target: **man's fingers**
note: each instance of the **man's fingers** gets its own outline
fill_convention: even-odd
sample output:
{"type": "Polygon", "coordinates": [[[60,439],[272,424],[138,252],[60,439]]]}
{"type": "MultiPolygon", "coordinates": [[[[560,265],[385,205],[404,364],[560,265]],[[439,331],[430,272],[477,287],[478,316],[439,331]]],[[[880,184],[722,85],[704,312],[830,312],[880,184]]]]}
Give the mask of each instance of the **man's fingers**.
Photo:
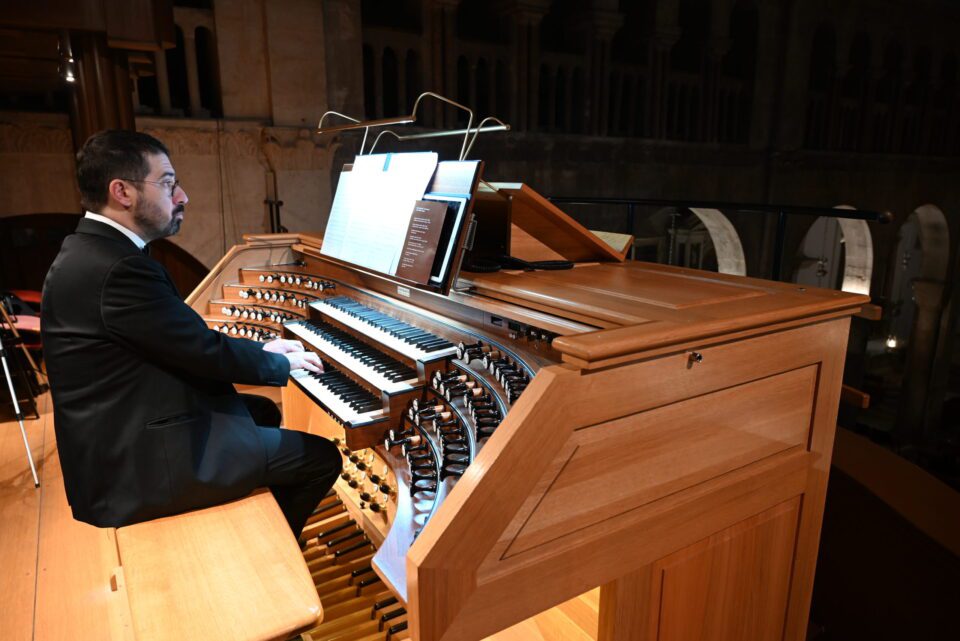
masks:
{"type": "Polygon", "coordinates": [[[312,365],[314,365],[317,369],[312,371],[323,372],[323,365],[321,360],[315,353],[311,352],[305,352],[304,359],[312,365]]]}
{"type": "Polygon", "coordinates": [[[291,351],[301,352],[306,351],[301,341],[297,340],[287,340],[286,342],[291,351]]]}

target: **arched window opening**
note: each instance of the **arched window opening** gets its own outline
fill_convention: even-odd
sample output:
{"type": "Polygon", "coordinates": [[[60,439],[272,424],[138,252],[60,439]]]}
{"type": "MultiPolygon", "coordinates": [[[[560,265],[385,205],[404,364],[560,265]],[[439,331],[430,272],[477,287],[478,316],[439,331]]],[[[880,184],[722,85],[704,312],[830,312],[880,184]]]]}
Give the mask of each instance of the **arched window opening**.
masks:
{"type": "Polygon", "coordinates": [[[829,134],[829,121],[831,112],[833,83],[836,76],[836,38],[833,27],[822,23],[816,30],[813,37],[808,82],[808,99],[805,135],[805,146],[810,149],[826,149],[830,147],[829,134]]]}
{"type": "Polygon", "coordinates": [[[541,65],[539,75],[539,85],[538,89],[539,93],[538,108],[538,123],[540,131],[549,131],[551,127],[550,117],[553,104],[552,95],[552,86],[550,70],[547,65],[541,65]]]}
{"type": "Polygon", "coordinates": [[[403,106],[403,110],[406,112],[412,109],[413,105],[417,98],[423,91],[423,87],[419,55],[417,51],[411,49],[407,53],[405,63],[406,94],[403,106]]]}
{"type": "Polygon", "coordinates": [[[871,43],[868,35],[862,32],[855,35],[849,54],[849,69],[842,82],[840,101],[840,136],[839,145],[842,150],[855,152],[860,146],[861,129],[866,109],[866,95],[869,79],[871,59],[871,43]]]}
{"type": "Polygon", "coordinates": [[[391,117],[400,114],[399,99],[399,70],[397,57],[392,48],[385,48],[383,52],[382,61],[383,113],[383,117],[391,117]]]}
{"type": "Polygon", "coordinates": [[[475,85],[475,110],[480,118],[484,117],[490,114],[491,109],[490,92],[490,75],[488,65],[485,59],[481,58],[476,65],[474,81],[475,85]]]}
{"type": "Polygon", "coordinates": [[[896,115],[895,111],[899,98],[901,87],[903,56],[902,47],[897,43],[891,43],[884,49],[882,60],[882,75],[876,85],[874,100],[872,147],[874,151],[887,152],[896,151],[893,147],[893,139],[896,115]]]}
{"type": "Polygon", "coordinates": [[[501,60],[497,60],[496,65],[496,115],[508,122],[512,119],[512,115],[510,107],[510,97],[509,74],[507,64],[501,60]]]}
{"type": "Polygon", "coordinates": [[[568,122],[568,97],[566,71],[562,68],[557,70],[555,81],[555,105],[556,103],[554,130],[561,132],[567,132],[569,127],[568,122]]]}
{"type": "Polygon", "coordinates": [[[958,82],[957,75],[958,65],[956,57],[952,52],[944,56],[941,62],[939,82],[935,92],[934,107],[934,114],[932,120],[931,153],[941,155],[960,153],[960,124],[956,115],[956,104],[958,96],[957,86],[958,82]]]}
{"type": "Polygon", "coordinates": [[[373,48],[369,44],[364,44],[362,48],[363,68],[364,101],[365,117],[369,119],[377,118],[376,109],[377,99],[375,85],[375,73],[374,69],[375,65],[373,48]]]}
{"type": "Polygon", "coordinates": [[[585,88],[582,69],[577,67],[573,72],[572,81],[571,114],[571,133],[575,133],[580,134],[584,133],[585,88]]]}
{"type": "MultiPolygon", "coordinates": [[[[470,107],[470,67],[469,62],[465,56],[459,56],[457,63],[457,102],[470,107]]],[[[456,109],[456,121],[465,127],[468,120],[468,115],[462,109],[456,109]]]]}
{"type": "Polygon", "coordinates": [[[721,81],[719,103],[728,105],[723,114],[725,117],[718,119],[718,136],[721,142],[745,143],[748,139],[757,51],[758,25],[758,11],[752,2],[741,1],[734,6],[730,20],[731,47],[723,59],[723,75],[733,81],[721,81]]]}
{"type": "Polygon", "coordinates": [[[929,111],[931,96],[931,71],[932,57],[929,48],[920,45],[914,54],[913,72],[910,76],[910,84],[903,89],[903,124],[900,135],[900,140],[896,143],[899,150],[905,153],[921,153],[926,151],[926,131],[925,124],[929,119],[929,111]]]}
{"type": "Polygon", "coordinates": [[[186,114],[189,106],[189,93],[186,66],[183,31],[179,26],[175,24],[175,32],[176,48],[166,50],[166,59],[172,109],[182,114],[186,114]]]}
{"type": "Polygon", "coordinates": [[[671,51],[671,65],[675,70],[698,73],[702,70],[706,43],[708,38],[711,15],[711,8],[709,0],[680,0],[679,7],[679,25],[682,33],[671,51]]]}
{"type": "Polygon", "coordinates": [[[149,71],[145,69],[138,73],[136,81],[139,106],[137,110],[141,113],[147,113],[152,114],[159,113],[160,109],[159,90],[155,71],[151,69],[149,71]]]}
{"type": "Polygon", "coordinates": [[[215,36],[210,29],[203,27],[198,27],[195,32],[198,77],[201,106],[213,117],[218,118],[223,117],[218,56],[215,36]]]}

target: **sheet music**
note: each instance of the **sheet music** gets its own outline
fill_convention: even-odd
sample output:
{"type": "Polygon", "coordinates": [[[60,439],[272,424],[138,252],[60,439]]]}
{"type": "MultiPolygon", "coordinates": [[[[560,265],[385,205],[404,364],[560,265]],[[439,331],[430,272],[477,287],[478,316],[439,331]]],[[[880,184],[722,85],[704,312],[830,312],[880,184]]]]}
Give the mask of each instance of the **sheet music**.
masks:
{"type": "Polygon", "coordinates": [[[350,209],[358,207],[356,190],[352,179],[353,171],[342,171],[340,176],[325,231],[324,230],[321,252],[331,256],[339,256],[343,246],[344,238],[346,234],[350,209]]]}
{"type": "Polygon", "coordinates": [[[358,265],[391,275],[395,274],[415,203],[422,198],[436,169],[438,158],[436,153],[381,154],[356,157],[351,171],[342,173],[321,248],[321,253],[358,265]]]}

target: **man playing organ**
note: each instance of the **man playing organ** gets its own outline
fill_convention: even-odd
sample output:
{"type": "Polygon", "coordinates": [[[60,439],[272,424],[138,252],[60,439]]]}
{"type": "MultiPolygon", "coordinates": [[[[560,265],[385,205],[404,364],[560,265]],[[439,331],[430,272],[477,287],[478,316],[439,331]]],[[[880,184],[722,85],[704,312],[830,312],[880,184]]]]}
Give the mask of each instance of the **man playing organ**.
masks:
{"type": "Polygon", "coordinates": [[[341,471],[339,451],[327,439],[302,432],[257,425],[232,383],[285,386],[290,370],[322,371],[321,361],[297,341],[278,339],[263,344],[209,330],[201,317],[183,302],[163,266],[145,254],[147,243],[179,232],[188,198],[177,177],[166,147],[150,135],[128,131],[103,131],[91,137],[77,155],[77,177],[86,214],[73,235],[67,237],[47,276],[42,294],[42,333],[54,407],[55,428],[67,497],[75,518],[101,527],[120,526],[220,503],[246,495],[256,487],[269,486],[295,535],[341,471]]]}

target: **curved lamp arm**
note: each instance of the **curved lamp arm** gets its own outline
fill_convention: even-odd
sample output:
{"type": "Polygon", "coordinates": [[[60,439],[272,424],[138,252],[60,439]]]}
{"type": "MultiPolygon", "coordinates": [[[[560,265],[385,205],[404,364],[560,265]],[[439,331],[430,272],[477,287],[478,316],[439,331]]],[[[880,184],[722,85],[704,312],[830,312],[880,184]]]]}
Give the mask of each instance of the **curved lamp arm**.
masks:
{"type": "MultiPolygon", "coordinates": [[[[324,120],[329,116],[336,116],[361,125],[361,121],[357,119],[339,112],[329,110],[323,114],[320,119],[317,126],[317,133],[324,133],[323,126],[324,120]]],[[[369,131],[369,126],[364,126],[364,134],[359,155],[363,155],[363,152],[369,131]]]]}
{"type": "Polygon", "coordinates": [[[460,160],[465,160],[469,154],[480,132],[495,131],[509,131],[511,128],[509,124],[505,123],[497,117],[489,116],[480,121],[480,122],[474,131],[469,143],[462,154],[460,160]],[[484,128],[484,125],[491,120],[499,124],[495,126],[484,128]]]}
{"type": "Polygon", "coordinates": [[[474,113],[472,110],[465,106],[433,92],[423,92],[416,100],[412,109],[411,118],[415,121],[418,108],[422,100],[426,97],[431,97],[451,105],[467,112],[469,116],[466,132],[459,159],[463,159],[467,148],[467,144],[469,137],[469,133],[473,123],[474,113]]]}

